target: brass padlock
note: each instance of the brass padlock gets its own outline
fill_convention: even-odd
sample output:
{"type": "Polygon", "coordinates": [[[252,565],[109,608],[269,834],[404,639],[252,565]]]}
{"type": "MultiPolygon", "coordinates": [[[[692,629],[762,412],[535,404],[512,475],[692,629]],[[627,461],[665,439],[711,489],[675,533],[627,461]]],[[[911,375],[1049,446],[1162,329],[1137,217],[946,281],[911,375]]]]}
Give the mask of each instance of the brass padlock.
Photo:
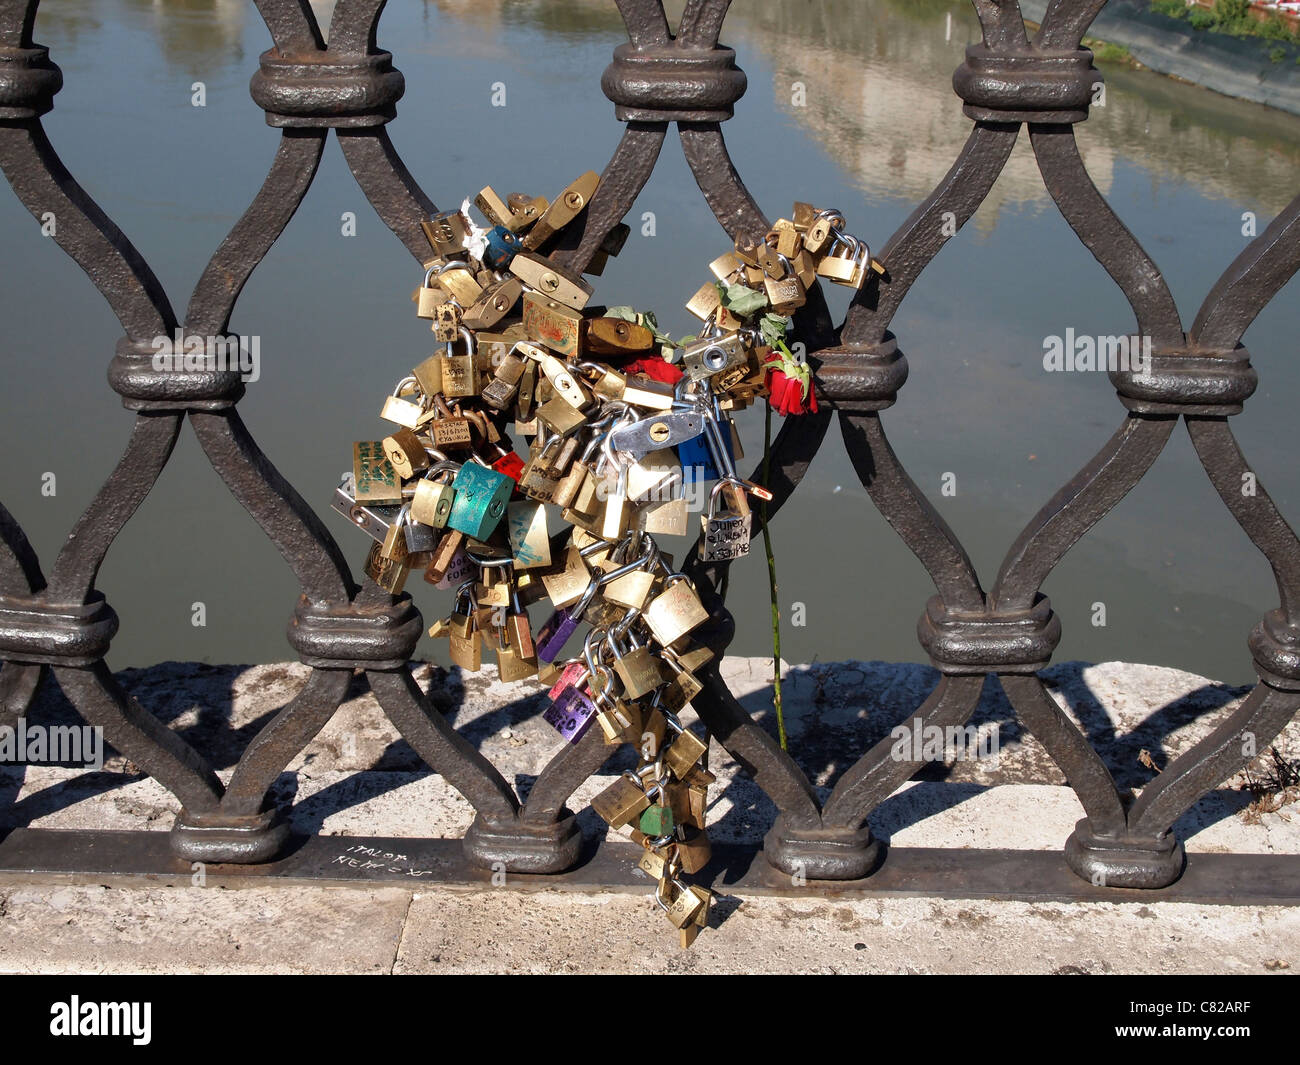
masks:
{"type": "Polygon", "coordinates": [[[410,429],[402,428],[382,441],[385,455],[395,472],[403,479],[410,479],[430,465],[430,458],[420,437],[410,429]]]}
{"type": "Polygon", "coordinates": [[[688,730],[682,729],[668,746],[664,754],[664,765],[680,780],[685,779],[694,767],[708,751],[708,744],[701,740],[688,730]]]}
{"type": "Polygon", "coordinates": [[[515,255],[509,266],[510,272],[526,285],[551,300],[579,311],[587,305],[593,293],[593,288],[580,278],[541,256],[529,251],[521,251],[515,255]]]}
{"type": "Polygon", "coordinates": [[[672,644],[706,622],[709,616],[688,578],[682,574],[673,574],[666,579],[664,591],[652,600],[642,615],[656,640],[665,647],[672,644]]]}
{"type": "Polygon", "coordinates": [[[808,301],[804,284],[793,270],[789,261],[785,256],[776,253],[776,257],[779,261],[781,272],[775,277],[765,270],[764,285],[767,296],[774,312],[780,315],[789,316],[808,301]]]}
{"type": "Polygon", "coordinates": [[[574,358],[581,354],[582,346],[580,334],[583,320],[581,312],[556,302],[537,292],[525,291],[523,298],[523,323],[528,335],[559,355],[574,358]]]}
{"type": "Polygon", "coordinates": [[[427,470],[422,478],[416,481],[411,504],[411,516],[416,522],[436,528],[445,528],[454,500],[454,488],[445,478],[455,473],[459,466],[454,463],[439,463],[427,470]]]}
{"type": "Polygon", "coordinates": [[[837,284],[860,290],[871,272],[870,250],[866,243],[846,234],[835,233],[831,248],[816,266],[817,274],[837,284]]]}
{"type": "Polygon", "coordinates": [[[524,249],[535,251],[543,246],[561,229],[575,218],[587,205],[600,183],[599,175],[589,170],[577,178],[553,200],[532,227],[524,241],[524,249]]]}
{"type": "Polygon", "coordinates": [[[658,659],[648,647],[635,645],[625,654],[619,647],[612,631],[606,636],[606,643],[614,656],[614,670],[623,686],[624,695],[632,699],[638,699],[657,688],[663,681],[658,659]]]}
{"type": "Polygon", "coordinates": [[[385,453],[382,441],[361,441],[354,443],[353,456],[354,501],[359,504],[400,504],[402,500],[402,489],[400,481],[385,453]]]}
{"type": "Polygon", "coordinates": [[[629,824],[644,810],[650,806],[650,801],[638,783],[625,775],[594,797],[591,802],[592,809],[613,828],[617,829],[629,824]]]}
{"type": "Polygon", "coordinates": [[[470,419],[461,414],[459,404],[454,412],[440,395],[434,399],[438,417],[426,425],[426,431],[431,435],[434,448],[440,450],[448,450],[472,447],[473,437],[470,419]]]}
{"type": "Polygon", "coordinates": [[[390,559],[383,556],[381,543],[372,544],[364,565],[364,571],[379,587],[393,595],[400,595],[410,570],[404,556],[400,559],[390,559]]]}
{"type": "Polygon", "coordinates": [[[429,221],[420,224],[435,254],[440,257],[449,257],[462,254],[467,246],[470,234],[470,224],[468,219],[460,210],[436,213],[429,221]]]}
{"type": "Polygon", "coordinates": [[[418,394],[418,379],[414,376],[408,376],[399,381],[391,395],[387,397],[380,413],[381,419],[393,422],[403,427],[411,429],[417,428],[424,410],[422,403],[405,398],[407,395],[418,394]]]}
{"type": "Polygon", "coordinates": [[[518,302],[523,292],[523,284],[516,278],[505,278],[484,288],[480,297],[463,311],[463,321],[466,326],[474,330],[483,330],[492,328],[508,315],[518,302]]]}
{"type": "Polygon", "coordinates": [[[449,398],[462,398],[479,395],[478,371],[475,362],[475,343],[473,335],[468,329],[462,328],[460,332],[460,339],[465,343],[466,351],[463,355],[455,355],[455,342],[448,342],[443,358],[442,377],[442,393],[449,398]]]}
{"type": "Polygon", "coordinates": [[[591,354],[621,357],[649,351],[654,347],[654,334],[649,328],[621,318],[601,317],[586,320],[584,337],[586,351],[591,354]]]}

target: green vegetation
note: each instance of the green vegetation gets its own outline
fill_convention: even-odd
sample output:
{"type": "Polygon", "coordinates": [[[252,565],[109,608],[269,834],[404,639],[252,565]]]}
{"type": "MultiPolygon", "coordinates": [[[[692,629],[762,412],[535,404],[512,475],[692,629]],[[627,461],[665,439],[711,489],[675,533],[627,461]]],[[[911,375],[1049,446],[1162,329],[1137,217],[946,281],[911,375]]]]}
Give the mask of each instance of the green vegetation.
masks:
{"type": "Polygon", "coordinates": [[[1120,63],[1136,66],[1136,62],[1127,47],[1109,42],[1090,38],[1084,38],[1083,45],[1094,53],[1095,60],[1099,62],[1120,63]]]}
{"type": "MultiPolygon", "coordinates": [[[[1195,29],[1241,37],[1256,37],[1300,45],[1300,32],[1292,30],[1290,23],[1274,12],[1263,19],[1252,16],[1250,0],[1215,0],[1212,9],[1198,5],[1188,6],[1184,0],[1151,0],[1151,10],[1170,17],[1186,20],[1195,29]]],[[[1273,62],[1281,62],[1286,56],[1285,50],[1275,47],[1269,54],[1273,62]]]]}

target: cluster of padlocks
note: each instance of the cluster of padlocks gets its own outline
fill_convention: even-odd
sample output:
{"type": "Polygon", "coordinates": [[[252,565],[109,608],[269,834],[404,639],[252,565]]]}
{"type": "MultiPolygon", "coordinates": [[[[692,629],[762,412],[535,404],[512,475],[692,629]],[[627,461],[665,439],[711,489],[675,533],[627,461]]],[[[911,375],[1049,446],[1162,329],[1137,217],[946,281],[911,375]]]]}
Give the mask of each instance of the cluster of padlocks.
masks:
{"type": "MultiPolygon", "coordinates": [[[[797,203],[792,220],[780,220],[762,242],[741,243],[710,265],[715,277],[687,305],[704,324],[699,336],[672,342],[652,316],[627,308],[590,308],[591,286],[545,256],[590,200],[600,179],[587,172],[552,201],[484,188],[474,200],[487,225],[476,225],[468,203],[424,225],[434,255],[413,298],[443,347],[398,382],[379,414],[396,427],[382,440],[355,443],[352,470],[336,490],[334,507],[373,537],[364,572],[385,590],[399,595],[413,570],[454,595],[451,614],[433,625],[429,635],[449,639],[450,662],[469,672],[481,669],[484,647],[494,652],[502,681],[535,678],[550,689],[545,719],[571,744],[596,726],[607,744],[633,743],[641,763],[598,796],[592,806],[613,828],[628,827],[646,851],[640,865],[658,881],[655,898],[688,945],[707,921],[710,892],[681,880],[708,864],[706,743],[683,726],[678,716],[703,687],[696,675],[714,654],[691,636],[709,617],[691,581],[657,545],[655,534],[685,535],[690,520],[683,486],[716,481],[701,519],[700,555],[705,562],[734,559],[749,552],[752,524],[749,497],[771,499],[766,489],[737,475],[739,439],[731,414],[780,392],[782,414],[816,408],[807,370],[784,343],[789,320],[818,276],[857,288],[878,268],[864,244],[845,233],[842,215],[797,203]],[[545,599],[554,612],[534,635],[526,608],[545,599]],[[583,623],[589,624],[576,658],[560,657],[583,623]],[[516,454],[505,430],[530,439],[527,461],[516,454]],[[566,525],[552,535],[554,509],[566,525]]],[[[598,274],[628,236],[622,225],[607,238],[586,272],[598,274]]]]}

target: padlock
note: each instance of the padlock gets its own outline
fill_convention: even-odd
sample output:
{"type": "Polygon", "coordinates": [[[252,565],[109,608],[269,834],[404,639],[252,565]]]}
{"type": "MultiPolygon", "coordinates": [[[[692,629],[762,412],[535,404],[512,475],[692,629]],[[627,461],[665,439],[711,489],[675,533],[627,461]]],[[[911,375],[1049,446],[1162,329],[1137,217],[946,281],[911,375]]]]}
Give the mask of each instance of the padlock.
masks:
{"type": "Polygon", "coordinates": [[[546,509],[542,502],[526,501],[509,502],[507,509],[507,525],[514,566],[517,570],[548,567],[552,564],[551,550],[546,509]]]}
{"type": "Polygon", "coordinates": [[[499,677],[501,681],[507,683],[535,676],[538,669],[538,661],[533,657],[522,655],[510,644],[506,643],[496,649],[499,677]]]}
{"type": "Polygon", "coordinates": [[[693,381],[702,381],[735,366],[745,365],[748,361],[749,351],[753,344],[753,334],[748,329],[715,337],[703,337],[689,344],[682,350],[681,365],[686,376],[693,381]]]}
{"type": "Polygon", "coordinates": [[[622,539],[627,530],[628,524],[628,466],[620,462],[617,466],[617,473],[613,487],[606,495],[605,504],[599,534],[608,541],[615,542],[622,539]]]}
{"type": "Polygon", "coordinates": [[[533,197],[519,193],[510,193],[507,199],[507,205],[515,224],[508,227],[519,233],[536,223],[549,208],[550,203],[545,196],[533,197]]]}
{"type": "Polygon", "coordinates": [[[593,288],[580,278],[545,258],[530,251],[519,251],[509,263],[509,271],[530,288],[555,302],[579,311],[587,305],[593,293],[593,288]]]}
{"type": "Polygon", "coordinates": [[[679,781],[669,784],[666,791],[667,797],[677,823],[682,826],[685,832],[689,832],[689,828],[701,829],[705,828],[705,819],[707,808],[707,789],[701,789],[679,781]]]}
{"type": "Polygon", "coordinates": [[[452,450],[472,447],[473,442],[473,434],[470,420],[461,414],[459,404],[454,412],[442,397],[435,398],[436,417],[426,425],[426,431],[430,434],[434,448],[440,450],[452,450]]]}
{"type": "Polygon", "coordinates": [[[565,400],[557,396],[541,404],[534,413],[539,423],[552,433],[562,437],[576,432],[587,424],[587,419],[582,412],[574,407],[565,400]]]}
{"type": "Polygon", "coordinates": [[[556,483],[551,502],[562,508],[567,508],[573,505],[585,484],[594,476],[590,459],[603,440],[603,436],[595,436],[588,444],[581,456],[573,461],[568,470],[556,483]]]}
{"type": "Polygon", "coordinates": [[[473,593],[473,581],[469,581],[459,587],[450,620],[450,657],[453,664],[468,672],[476,672],[481,669],[483,638],[478,626],[476,617],[478,606],[473,593]],[[463,602],[466,609],[460,610],[463,602]]]}
{"type": "MultiPolygon", "coordinates": [[[[435,354],[426,359],[416,366],[413,373],[419,388],[426,398],[435,396],[443,392],[442,378],[444,358],[442,354],[435,354]]],[[[422,410],[421,414],[417,420],[417,426],[424,419],[431,415],[429,410],[422,410]]]]}
{"type": "Polygon", "coordinates": [[[669,729],[677,733],[667,746],[663,754],[664,764],[679,780],[683,780],[708,752],[708,744],[701,740],[688,730],[678,725],[675,730],[670,720],[669,729]]]}
{"type": "Polygon", "coordinates": [[[384,557],[381,543],[372,544],[364,565],[364,571],[379,587],[393,595],[400,595],[404,587],[409,571],[404,549],[400,559],[392,559],[384,557]]]}
{"type": "Polygon", "coordinates": [[[703,685],[694,674],[670,648],[664,647],[661,652],[661,658],[672,675],[672,679],[663,689],[661,700],[662,708],[669,714],[678,715],[703,689],[703,685]]]}
{"type": "Polygon", "coordinates": [[[871,271],[871,261],[870,250],[866,243],[846,234],[837,232],[833,236],[830,249],[817,265],[816,273],[834,283],[855,289],[861,289],[871,271]]]}
{"type": "Polygon", "coordinates": [[[413,376],[408,376],[399,381],[392,393],[385,401],[380,413],[382,419],[393,422],[405,428],[416,429],[425,408],[421,403],[407,399],[406,396],[415,393],[418,388],[418,380],[413,376]]]}
{"type": "Polygon", "coordinates": [[[509,608],[505,616],[504,631],[510,648],[522,659],[530,661],[535,672],[538,667],[538,661],[529,618],[514,581],[511,579],[509,608]]]}
{"type": "Polygon", "coordinates": [[[495,409],[501,411],[506,411],[516,398],[525,367],[524,360],[513,354],[507,354],[495,369],[493,378],[483,390],[481,396],[484,402],[495,409]]]}
{"type": "Polygon", "coordinates": [[[613,828],[618,829],[633,822],[650,805],[650,801],[638,781],[629,774],[625,774],[593,798],[591,802],[592,809],[613,828]]]}
{"type": "Polygon", "coordinates": [[[524,241],[524,247],[531,251],[539,250],[561,229],[574,219],[587,205],[600,183],[599,175],[589,170],[578,177],[552,201],[529,231],[524,241]]]}
{"type": "Polygon", "coordinates": [[[556,571],[542,574],[541,579],[546,595],[557,609],[565,607],[577,602],[588,588],[591,582],[591,575],[578,547],[570,546],[566,551],[564,565],[556,571]]]}
{"type": "Polygon", "coordinates": [[[681,445],[703,433],[706,427],[704,416],[693,409],[668,412],[654,412],[646,417],[616,425],[610,430],[607,440],[609,446],[629,456],[632,461],[639,461],[653,452],[681,445]]]}
{"type": "Polygon", "coordinates": [[[438,307],[448,298],[449,293],[441,288],[433,279],[438,269],[436,265],[430,267],[426,272],[421,286],[414,292],[414,298],[417,303],[417,317],[424,319],[435,319],[438,307]]]}
{"type": "Polygon", "coordinates": [[[621,318],[600,317],[585,320],[583,330],[586,351],[590,354],[624,358],[639,353],[649,352],[654,347],[654,334],[648,327],[621,318]]]}
{"type": "Polygon", "coordinates": [[[569,639],[576,632],[584,613],[596,596],[599,586],[597,578],[590,578],[586,587],[570,605],[559,606],[538,631],[535,640],[539,660],[549,662],[556,659],[569,639]]]}
{"type": "Polygon", "coordinates": [[[485,287],[480,296],[474,303],[466,307],[463,313],[463,324],[473,330],[485,330],[494,327],[513,310],[523,293],[523,284],[516,278],[504,278],[485,287]]]}
{"type": "Polygon", "coordinates": [[[626,654],[620,649],[612,631],[606,636],[606,643],[613,656],[614,671],[622,684],[624,693],[629,699],[638,699],[652,691],[664,682],[658,659],[649,648],[636,643],[634,636],[629,632],[629,638],[634,642],[626,654]]]}
{"type": "Polygon", "coordinates": [[[846,221],[839,210],[818,210],[804,237],[804,248],[816,257],[826,251],[838,232],[842,232],[846,221]]]}
{"type": "Polygon", "coordinates": [[[486,540],[504,517],[507,505],[516,483],[504,474],[473,462],[467,462],[457,472],[453,485],[456,492],[447,525],[477,540],[486,540]]]}
{"type": "Polygon", "coordinates": [[[748,555],[751,546],[752,528],[752,515],[746,507],[744,513],[719,508],[719,497],[731,482],[720,480],[711,491],[707,514],[701,517],[702,534],[700,557],[703,562],[715,562],[728,561],[748,555]]]}
{"type": "Polygon", "coordinates": [[[489,230],[486,235],[486,241],[482,257],[483,263],[490,269],[496,271],[507,269],[515,254],[523,248],[519,237],[503,226],[498,225],[489,230]]]}
{"type": "MultiPolygon", "coordinates": [[[[577,683],[560,687],[551,705],[543,714],[543,719],[553,726],[566,742],[575,743],[583,737],[596,715],[596,705],[589,693],[583,690],[581,680],[577,683]]],[[[584,668],[583,676],[588,672],[584,668]]]]}
{"type": "Polygon", "coordinates": [[[628,469],[628,497],[632,502],[655,501],[677,498],[682,484],[682,470],[675,452],[669,447],[648,453],[633,463],[628,469]]]}
{"type": "Polygon", "coordinates": [[[682,574],[673,574],[666,579],[664,590],[649,603],[642,616],[654,637],[661,645],[667,647],[705,623],[709,617],[688,578],[682,574]]]}
{"type": "MultiPolygon", "coordinates": [[[[536,387],[538,370],[536,364],[531,361],[526,361],[523,373],[520,378],[516,401],[516,411],[517,427],[521,424],[525,424],[534,419],[535,411],[536,387]]],[[[531,435],[525,430],[520,430],[522,435],[531,435]]],[[[531,433],[537,432],[534,427],[531,433]]]]}
{"type": "Polygon", "coordinates": [[[456,530],[449,530],[440,540],[425,571],[424,580],[438,588],[445,589],[459,585],[470,573],[474,567],[464,547],[465,536],[456,530]]]}
{"type": "Polygon", "coordinates": [[[470,221],[460,210],[437,213],[428,221],[420,224],[432,248],[438,257],[452,257],[463,253],[467,246],[470,233],[470,221]]]}
{"type": "Polygon", "coordinates": [[[675,809],[674,816],[679,826],[679,835],[676,845],[676,852],[681,862],[682,870],[688,874],[694,874],[702,870],[708,865],[711,858],[711,847],[707,834],[703,831],[704,825],[691,823],[689,827],[677,818],[675,809]]]}
{"type": "Polygon", "coordinates": [[[356,503],[371,505],[399,505],[402,501],[402,490],[400,481],[385,453],[381,441],[361,441],[353,444],[353,488],[356,503]]]}
{"type": "Polygon", "coordinates": [[[402,428],[382,441],[385,455],[397,475],[404,479],[410,479],[430,465],[430,458],[425,448],[424,442],[410,429],[402,428]]]}
{"type": "Polygon", "coordinates": [[[410,519],[410,508],[408,503],[402,505],[380,541],[380,555],[384,560],[406,563],[409,569],[407,538],[404,530],[410,519]]]}
{"type": "Polygon", "coordinates": [[[581,312],[561,304],[537,292],[525,291],[523,297],[523,325],[529,336],[559,355],[571,358],[578,358],[582,351],[580,334],[584,319],[581,312]]]}
{"type": "Polygon", "coordinates": [[[528,461],[525,465],[518,482],[519,490],[536,502],[543,503],[552,502],[557,479],[550,476],[547,453],[558,449],[564,438],[557,435],[552,437],[542,446],[535,445],[528,461]]]}
{"type": "Polygon", "coordinates": [[[773,252],[778,262],[777,273],[775,277],[765,269],[764,285],[766,294],[774,312],[779,315],[788,316],[807,303],[807,296],[805,286],[794,271],[789,260],[782,254],[773,252]]]}
{"type": "Polygon", "coordinates": [[[411,500],[411,514],[414,521],[438,529],[446,527],[451,511],[455,493],[454,487],[445,479],[459,469],[459,464],[442,462],[430,467],[419,480],[415,481],[414,494],[411,500]]]}
{"type": "Polygon", "coordinates": [[[468,329],[462,328],[458,337],[466,344],[466,352],[462,355],[455,354],[455,342],[448,342],[443,358],[442,375],[442,394],[449,398],[461,398],[478,395],[479,390],[478,373],[475,363],[475,343],[473,335],[468,329]]]}
{"type": "Polygon", "coordinates": [[[638,507],[637,514],[636,531],[656,535],[678,536],[685,535],[689,528],[689,514],[687,502],[683,497],[655,503],[647,503],[638,507]]]}
{"type": "Polygon", "coordinates": [[[413,570],[418,565],[425,566],[436,550],[441,539],[440,531],[432,526],[416,521],[409,511],[412,505],[409,501],[404,507],[408,509],[408,519],[403,526],[408,554],[408,562],[413,570]],[[418,562],[417,558],[424,558],[424,562],[418,562]]]}
{"type": "Polygon", "coordinates": [[[461,307],[454,299],[438,305],[434,314],[433,332],[437,341],[445,343],[456,340],[459,330],[463,324],[463,319],[461,307]]]}

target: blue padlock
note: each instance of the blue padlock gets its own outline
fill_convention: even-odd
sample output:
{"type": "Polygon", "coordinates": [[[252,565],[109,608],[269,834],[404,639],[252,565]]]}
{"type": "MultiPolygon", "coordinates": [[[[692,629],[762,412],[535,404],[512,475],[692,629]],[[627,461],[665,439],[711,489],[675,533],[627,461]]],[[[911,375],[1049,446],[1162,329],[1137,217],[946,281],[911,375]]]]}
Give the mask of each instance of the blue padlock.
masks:
{"type": "MultiPolygon", "coordinates": [[[[705,436],[702,434],[677,446],[677,452],[683,475],[683,483],[695,483],[697,479],[701,481],[717,480],[721,475],[715,464],[705,436]]],[[[723,432],[722,437],[729,456],[734,460],[734,451],[729,433],[723,432]]]]}
{"type": "Polygon", "coordinates": [[[497,226],[488,231],[486,248],[482,256],[482,262],[492,270],[504,270],[522,247],[519,237],[502,226],[497,226]]]}
{"type": "Polygon", "coordinates": [[[457,473],[453,485],[455,492],[451,512],[447,520],[447,526],[481,542],[487,540],[504,516],[516,482],[510,477],[493,469],[467,461],[457,473]]]}

